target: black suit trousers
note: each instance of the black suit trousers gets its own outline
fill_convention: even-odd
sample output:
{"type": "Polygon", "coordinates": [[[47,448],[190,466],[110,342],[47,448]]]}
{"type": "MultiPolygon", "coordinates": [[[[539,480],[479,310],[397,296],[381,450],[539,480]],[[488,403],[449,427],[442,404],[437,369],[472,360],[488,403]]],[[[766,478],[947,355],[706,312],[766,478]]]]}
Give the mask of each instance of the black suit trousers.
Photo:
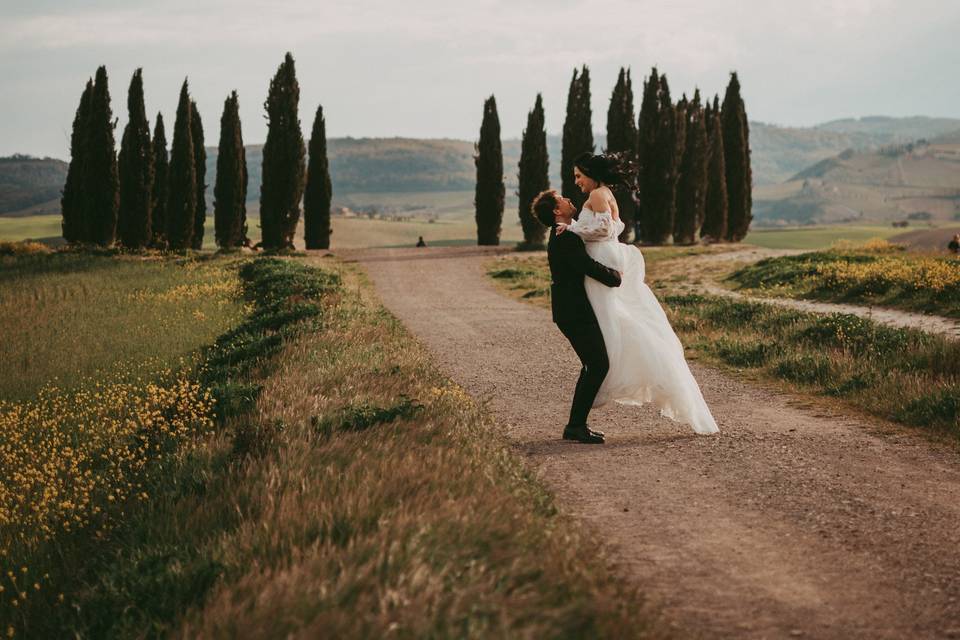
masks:
{"type": "Polygon", "coordinates": [[[562,324],[558,326],[576,352],[582,364],[581,372],[576,385],[568,426],[579,426],[586,425],[588,415],[597,394],[609,370],[609,362],[605,344],[599,325],[594,322],[590,323],[562,324]]]}

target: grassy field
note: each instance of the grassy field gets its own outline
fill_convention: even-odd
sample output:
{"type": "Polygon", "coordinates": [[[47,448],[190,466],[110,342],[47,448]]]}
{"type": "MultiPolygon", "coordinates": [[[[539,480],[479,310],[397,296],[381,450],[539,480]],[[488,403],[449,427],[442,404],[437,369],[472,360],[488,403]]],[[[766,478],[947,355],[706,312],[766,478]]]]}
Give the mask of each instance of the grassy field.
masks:
{"type": "Polygon", "coordinates": [[[0,361],[7,363],[0,381],[0,399],[17,400],[34,397],[42,385],[52,383],[61,388],[73,388],[83,379],[127,365],[142,369],[148,362],[158,370],[172,367],[240,320],[244,307],[237,298],[239,284],[231,260],[166,259],[145,257],[117,257],[61,252],[28,256],[0,257],[0,349],[0,361]]]}
{"type": "Polygon", "coordinates": [[[802,249],[813,250],[829,248],[837,240],[846,240],[852,242],[861,242],[874,238],[880,238],[885,239],[902,232],[902,229],[896,229],[890,226],[873,225],[867,226],[847,225],[778,230],[769,230],[763,229],[750,231],[743,242],[766,248],[775,249],[802,249]]]}
{"type": "Polygon", "coordinates": [[[34,215],[36,216],[12,217],[0,216],[0,240],[7,241],[19,241],[29,239],[60,238],[62,233],[62,219],[60,215],[34,215]]]}
{"type": "MultiPolygon", "coordinates": [[[[476,225],[473,221],[472,200],[469,215],[444,216],[431,223],[424,216],[407,221],[334,216],[332,220],[333,234],[331,238],[331,249],[393,246],[412,246],[417,242],[418,236],[423,236],[430,246],[476,243],[476,225]]],[[[16,218],[0,217],[0,241],[18,241],[28,239],[61,238],[61,219],[59,215],[45,215],[16,218]]],[[[505,212],[501,241],[505,243],[519,242],[523,237],[515,209],[505,212]]],[[[249,237],[253,243],[259,240],[259,217],[251,214],[248,218],[249,237]]],[[[215,249],[212,218],[208,218],[204,238],[204,249],[215,249]]],[[[296,235],[295,245],[302,248],[302,224],[296,235]]]]}
{"type": "MultiPolygon", "coordinates": [[[[9,293],[26,281],[29,294],[4,309],[5,315],[35,318],[39,312],[28,300],[63,301],[46,311],[72,318],[75,349],[89,375],[79,391],[45,391],[28,400],[0,402],[0,597],[0,631],[12,637],[302,636],[359,637],[649,637],[655,634],[638,594],[610,576],[602,556],[575,523],[558,514],[548,493],[530,474],[478,404],[437,372],[428,355],[379,304],[361,273],[326,257],[309,266],[299,259],[224,257],[152,260],[71,254],[44,254],[7,259],[0,286],[9,293]],[[154,344],[113,357],[99,346],[104,334],[165,315],[189,324],[199,300],[219,299],[225,304],[218,338],[186,326],[156,324],[153,341],[170,331],[191,334],[190,367],[157,371],[151,363],[167,355],[154,344]],[[117,379],[103,370],[134,357],[151,365],[117,379]],[[83,307],[109,305],[123,320],[111,325],[103,313],[88,314],[83,307]]],[[[34,390],[44,375],[70,378],[64,362],[33,367],[34,390]]],[[[30,327],[31,341],[56,339],[54,326],[30,327]]],[[[24,354],[34,343],[25,339],[14,344],[24,354]]],[[[28,394],[10,375],[3,383],[28,394]]]]}
{"type": "Polygon", "coordinates": [[[837,302],[851,302],[892,307],[960,318],[960,261],[952,257],[933,257],[903,252],[895,245],[875,242],[859,248],[835,249],[767,259],[738,270],[728,277],[728,281],[753,294],[805,298],[837,302]]]}
{"type": "MultiPolygon", "coordinates": [[[[51,240],[60,241],[62,230],[61,225],[62,219],[60,215],[55,215],[43,215],[16,217],[8,217],[0,216],[0,241],[19,241],[28,239],[37,240],[51,240]]],[[[215,247],[213,220],[212,215],[205,221],[204,248],[211,249],[215,247]]],[[[258,219],[254,217],[248,221],[251,237],[259,238],[258,219]]]]}
{"type": "MultiPolygon", "coordinates": [[[[410,221],[334,216],[332,222],[334,232],[331,238],[332,249],[386,246],[410,246],[422,235],[430,245],[454,244],[475,242],[476,236],[472,192],[437,192],[433,193],[390,193],[350,194],[338,199],[338,203],[363,211],[378,210],[386,214],[413,217],[410,221]],[[428,220],[432,215],[437,219],[432,224],[428,220]]],[[[744,242],[767,248],[782,249],[823,249],[840,239],[858,242],[873,238],[888,238],[904,230],[881,225],[843,225],[792,229],[751,230],[744,242]]],[[[16,241],[31,238],[60,238],[60,216],[43,215],[18,218],[0,217],[0,240],[16,241]]],[[[515,197],[507,197],[501,239],[508,243],[522,241],[515,197]]],[[[255,204],[251,204],[248,213],[249,234],[253,243],[259,239],[259,219],[255,204]]],[[[211,216],[206,225],[204,248],[214,248],[213,221],[211,216]]],[[[302,245],[302,227],[296,235],[298,247],[302,245]]]]}
{"type": "Polygon", "coordinates": [[[0,607],[0,630],[50,637],[36,630],[35,616],[63,603],[72,571],[67,568],[99,547],[125,519],[125,514],[149,499],[151,477],[165,461],[188,450],[198,437],[214,428],[215,396],[198,382],[199,348],[241,321],[246,312],[240,295],[235,260],[151,259],[88,254],[43,252],[0,257],[0,330],[6,338],[0,344],[0,354],[6,366],[0,380],[0,573],[4,607],[0,607]]]}
{"type": "MultiPolygon", "coordinates": [[[[960,436],[960,343],[918,331],[891,328],[850,315],[820,315],[788,310],[760,303],[737,302],[718,297],[671,293],[672,282],[659,280],[647,277],[667,311],[673,326],[688,351],[708,361],[739,370],[748,369],[767,379],[778,381],[789,388],[835,398],[839,402],[874,415],[912,425],[933,428],[960,436]]],[[[549,307],[549,269],[543,256],[507,256],[491,262],[487,273],[507,294],[545,307],[549,307]]],[[[650,262],[656,272],[656,255],[650,262]]]]}
{"type": "MultiPolygon", "coordinates": [[[[385,220],[371,220],[360,218],[334,217],[332,224],[331,248],[335,251],[341,248],[357,248],[379,246],[414,246],[419,236],[423,236],[429,246],[442,246],[456,244],[476,244],[476,226],[473,220],[440,219],[433,223],[424,221],[397,222],[385,220]]],[[[517,224],[504,224],[501,240],[504,244],[519,242],[523,239],[522,228],[517,224]]]]}

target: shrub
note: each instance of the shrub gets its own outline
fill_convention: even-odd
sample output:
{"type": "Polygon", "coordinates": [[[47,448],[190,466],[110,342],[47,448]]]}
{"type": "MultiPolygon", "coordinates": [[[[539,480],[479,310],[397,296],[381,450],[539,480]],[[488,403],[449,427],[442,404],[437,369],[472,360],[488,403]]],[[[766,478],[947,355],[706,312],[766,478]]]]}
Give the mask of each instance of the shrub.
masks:
{"type": "Polygon", "coordinates": [[[781,360],[774,369],[775,374],[779,377],[790,381],[805,384],[811,384],[828,385],[831,377],[831,362],[823,356],[802,354],[788,356],[781,360]]]}
{"type": "Polygon", "coordinates": [[[724,361],[734,366],[753,367],[759,367],[764,365],[772,358],[781,352],[780,346],[772,342],[753,342],[722,338],[713,345],[714,352],[724,361]]]}
{"type": "Polygon", "coordinates": [[[909,402],[899,413],[897,418],[905,423],[922,426],[931,426],[951,428],[955,430],[960,426],[960,386],[954,385],[916,398],[909,402]]]}
{"type": "Polygon", "coordinates": [[[871,354],[883,357],[904,352],[908,346],[925,342],[923,334],[905,329],[883,326],[864,318],[850,314],[833,314],[817,317],[815,321],[799,334],[812,345],[825,345],[849,351],[857,356],[871,354]]]}
{"type": "Polygon", "coordinates": [[[28,240],[15,242],[7,241],[0,241],[0,256],[12,256],[50,253],[51,249],[45,244],[28,240]]]}
{"type": "Polygon", "coordinates": [[[398,419],[409,419],[423,409],[422,405],[402,395],[399,401],[386,407],[366,403],[350,404],[337,414],[321,419],[315,417],[311,419],[311,425],[317,434],[323,437],[328,437],[336,431],[363,431],[377,425],[393,422],[398,419]]]}

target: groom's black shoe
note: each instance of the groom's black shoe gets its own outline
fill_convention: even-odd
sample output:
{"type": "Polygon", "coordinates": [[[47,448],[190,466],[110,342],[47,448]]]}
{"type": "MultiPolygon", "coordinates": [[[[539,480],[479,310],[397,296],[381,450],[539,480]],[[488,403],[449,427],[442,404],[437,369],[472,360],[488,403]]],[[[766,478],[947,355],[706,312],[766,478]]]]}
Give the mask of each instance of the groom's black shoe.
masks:
{"type": "Polygon", "coordinates": [[[588,431],[592,433],[601,437],[605,436],[604,432],[597,430],[592,429],[589,424],[585,424],[588,431]]]}
{"type": "Polygon", "coordinates": [[[604,443],[604,436],[597,432],[592,431],[585,425],[581,425],[573,426],[569,425],[564,429],[563,436],[563,440],[572,440],[583,443],[592,444],[600,444],[604,443]]]}

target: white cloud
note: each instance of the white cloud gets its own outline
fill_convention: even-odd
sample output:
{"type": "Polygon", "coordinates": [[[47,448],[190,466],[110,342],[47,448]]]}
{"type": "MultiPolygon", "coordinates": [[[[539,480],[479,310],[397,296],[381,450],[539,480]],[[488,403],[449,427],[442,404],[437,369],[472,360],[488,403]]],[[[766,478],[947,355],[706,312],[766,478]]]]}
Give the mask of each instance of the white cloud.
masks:
{"type": "Polygon", "coordinates": [[[636,89],[653,64],[668,74],[675,94],[699,86],[707,93],[722,92],[729,70],[739,70],[751,117],[803,125],[848,114],[910,111],[958,115],[960,84],[954,82],[960,7],[933,0],[914,0],[908,5],[890,0],[744,0],[718,3],[701,0],[478,0],[464,3],[448,0],[288,0],[266,6],[261,0],[92,0],[83,7],[57,0],[36,0],[13,9],[0,6],[0,107],[0,154],[17,150],[64,155],[62,129],[69,124],[82,83],[100,63],[109,65],[116,111],[123,121],[119,87],[136,65],[145,67],[148,101],[165,95],[164,105],[174,101],[179,84],[187,74],[211,129],[227,90],[238,88],[247,140],[262,140],[264,131],[258,107],[270,76],[287,49],[297,57],[305,112],[323,101],[331,135],[427,135],[472,137],[478,127],[481,98],[496,93],[505,135],[519,135],[536,91],[544,92],[550,131],[559,131],[569,75],[575,66],[589,64],[593,73],[594,125],[601,130],[609,92],[619,66],[633,66],[636,89]],[[901,68],[908,56],[913,67],[901,68]]]}

